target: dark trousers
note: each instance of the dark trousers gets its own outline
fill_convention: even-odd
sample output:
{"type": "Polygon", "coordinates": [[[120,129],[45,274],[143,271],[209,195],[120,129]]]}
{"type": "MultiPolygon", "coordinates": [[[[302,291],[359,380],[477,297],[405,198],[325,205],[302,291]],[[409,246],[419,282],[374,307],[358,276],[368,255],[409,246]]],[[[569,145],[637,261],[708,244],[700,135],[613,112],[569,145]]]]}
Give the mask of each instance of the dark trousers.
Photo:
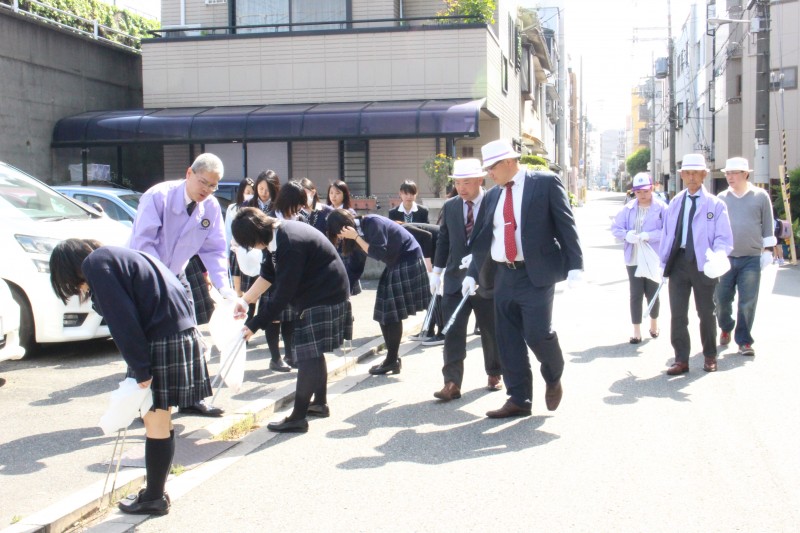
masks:
{"type": "MultiPolygon", "coordinates": [[[[626,266],[629,278],[630,296],[630,311],[632,324],[641,324],[643,312],[643,297],[646,297],[646,302],[649,304],[658,289],[659,284],[648,278],[635,276],[636,266],[626,266]]],[[[659,315],[660,301],[657,300],[654,304],[650,313],[651,318],[656,319],[659,315]]]]}
{"type": "MultiPolygon", "coordinates": [[[[445,336],[445,341],[443,354],[444,364],[442,371],[445,382],[453,381],[460,389],[463,380],[464,362],[466,355],[466,341],[468,321],[471,309],[475,311],[476,321],[480,330],[481,343],[483,352],[486,375],[501,376],[501,368],[495,335],[494,306],[494,301],[473,294],[465,303],[445,336]]],[[[442,295],[442,307],[444,317],[449,320],[462,298],[460,293],[442,295]]]]}
{"type": "Polygon", "coordinates": [[[714,296],[714,292],[717,280],[709,278],[699,271],[694,259],[687,256],[681,251],[675,263],[669,278],[669,296],[671,316],[671,342],[675,355],[675,362],[688,363],[691,349],[690,337],[688,329],[688,315],[690,294],[694,293],[695,306],[700,322],[700,332],[703,354],[707,357],[716,357],[717,353],[716,340],[716,328],[714,296]]]}
{"type": "Polygon", "coordinates": [[[551,329],[553,301],[555,286],[551,285],[544,287],[537,287],[532,284],[524,268],[510,269],[503,264],[498,263],[494,287],[496,335],[504,381],[512,402],[520,407],[529,408],[532,397],[532,373],[528,350],[529,346],[540,363],[540,372],[546,383],[554,383],[560,380],[564,366],[564,360],[557,336],[551,329]]]}

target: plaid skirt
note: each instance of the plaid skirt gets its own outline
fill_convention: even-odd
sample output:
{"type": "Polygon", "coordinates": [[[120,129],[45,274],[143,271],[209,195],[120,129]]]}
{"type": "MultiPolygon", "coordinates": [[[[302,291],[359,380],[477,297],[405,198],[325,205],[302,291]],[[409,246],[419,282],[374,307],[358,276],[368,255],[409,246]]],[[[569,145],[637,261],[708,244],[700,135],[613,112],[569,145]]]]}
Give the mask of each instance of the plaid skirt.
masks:
{"type": "Polygon", "coordinates": [[[232,277],[240,277],[240,288],[242,292],[246,292],[252,285],[257,277],[246,276],[242,273],[239,267],[237,258],[235,253],[232,250],[229,254],[229,270],[232,277]]]}
{"type": "Polygon", "coordinates": [[[377,288],[373,319],[381,324],[395,323],[405,319],[419,311],[426,311],[431,297],[429,281],[424,261],[421,259],[403,262],[387,268],[383,271],[377,288]]]}
{"type": "Polygon", "coordinates": [[[214,310],[214,303],[211,298],[205,276],[205,268],[199,256],[195,255],[190,260],[185,269],[185,276],[191,290],[191,297],[194,307],[196,322],[199,325],[208,323],[214,310]]]}
{"type": "MultiPolygon", "coordinates": [[[[203,354],[203,343],[197,329],[191,328],[151,342],[149,346],[151,366],[153,405],[152,410],[173,407],[189,407],[212,394],[208,371],[203,354]]],[[[136,377],[129,367],[126,377],[136,377]]]]}
{"type": "Polygon", "coordinates": [[[338,304],[314,306],[306,309],[295,318],[295,328],[292,341],[296,360],[301,361],[308,360],[320,357],[326,352],[331,352],[341,346],[345,339],[352,340],[353,332],[353,320],[351,304],[349,300],[338,304]]]}

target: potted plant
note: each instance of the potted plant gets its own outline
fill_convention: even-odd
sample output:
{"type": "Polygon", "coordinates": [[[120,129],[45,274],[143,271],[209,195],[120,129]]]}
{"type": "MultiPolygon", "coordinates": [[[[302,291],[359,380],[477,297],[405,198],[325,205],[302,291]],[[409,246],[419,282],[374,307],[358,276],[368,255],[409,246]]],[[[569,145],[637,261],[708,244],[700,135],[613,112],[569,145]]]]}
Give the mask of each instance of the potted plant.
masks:
{"type": "Polygon", "coordinates": [[[446,188],[450,178],[448,176],[452,174],[453,166],[453,159],[449,156],[442,153],[438,153],[426,160],[423,166],[424,171],[431,181],[431,190],[438,199],[446,188]]]}
{"type": "Polygon", "coordinates": [[[377,197],[373,195],[367,196],[363,196],[355,195],[351,197],[352,209],[359,210],[376,211],[377,207],[377,197]]]}

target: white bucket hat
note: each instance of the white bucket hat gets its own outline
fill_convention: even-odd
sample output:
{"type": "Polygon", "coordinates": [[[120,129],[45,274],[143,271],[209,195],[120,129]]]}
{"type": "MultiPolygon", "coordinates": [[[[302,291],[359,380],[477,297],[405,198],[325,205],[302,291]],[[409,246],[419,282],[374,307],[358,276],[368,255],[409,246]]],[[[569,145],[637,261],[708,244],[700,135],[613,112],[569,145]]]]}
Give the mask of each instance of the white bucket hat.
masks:
{"type": "Polygon", "coordinates": [[[735,171],[752,172],[753,170],[749,168],[748,159],[741,157],[734,157],[726,160],[725,168],[721,169],[723,173],[724,172],[735,171]]]}
{"type": "Polygon", "coordinates": [[[640,172],[635,175],[632,181],[632,190],[636,191],[637,190],[647,189],[652,187],[652,180],[650,175],[646,172],[640,172]]]}
{"type": "Polygon", "coordinates": [[[487,172],[482,169],[481,162],[478,158],[467,158],[465,159],[459,159],[454,161],[453,168],[453,173],[449,177],[454,179],[481,178],[486,176],[487,172]]]}
{"type": "Polygon", "coordinates": [[[705,159],[705,157],[701,154],[686,154],[682,161],[681,167],[680,171],[687,170],[701,170],[708,171],[707,165],[705,159]]]}
{"type": "Polygon", "coordinates": [[[500,139],[486,144],[482,148],[483,168],[487,168],[504,159],[517,159],[521,157],[521,154],[516,152],[510,143],[506,140],[500,139]]]}

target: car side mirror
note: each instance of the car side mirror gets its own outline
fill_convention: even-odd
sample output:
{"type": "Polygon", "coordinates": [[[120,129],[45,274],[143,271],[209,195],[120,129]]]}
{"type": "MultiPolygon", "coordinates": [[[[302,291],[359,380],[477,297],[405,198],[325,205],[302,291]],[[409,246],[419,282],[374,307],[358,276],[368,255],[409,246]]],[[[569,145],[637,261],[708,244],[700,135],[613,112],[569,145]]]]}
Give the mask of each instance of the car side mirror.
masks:
{"type": "Polygon", "coordinates": [[[93,208],[100,213],[104,213],[104,210],[102,206],[98,202],[94,202],[90,204],[92,208],[93,208]]]}

